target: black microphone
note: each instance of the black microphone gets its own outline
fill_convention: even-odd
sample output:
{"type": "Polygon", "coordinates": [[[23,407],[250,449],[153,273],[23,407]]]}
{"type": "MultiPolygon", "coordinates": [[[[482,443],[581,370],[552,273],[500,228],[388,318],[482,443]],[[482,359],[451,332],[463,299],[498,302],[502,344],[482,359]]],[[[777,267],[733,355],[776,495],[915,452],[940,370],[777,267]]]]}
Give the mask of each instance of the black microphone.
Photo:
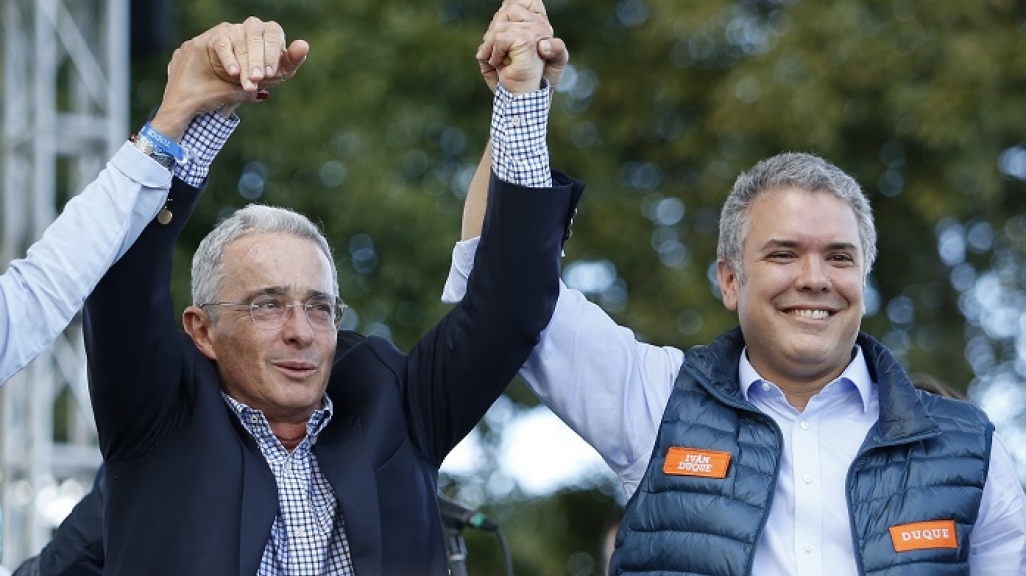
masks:
{"type": "Polygon", "coordinates": [[[469,527],[484,531],[494,532],[498,529],[498,525],[486,515],[479,511],[466,508],[438,492],[437,501],[444,526],[454,529],[459,530],[465,527],[469,527]]]}

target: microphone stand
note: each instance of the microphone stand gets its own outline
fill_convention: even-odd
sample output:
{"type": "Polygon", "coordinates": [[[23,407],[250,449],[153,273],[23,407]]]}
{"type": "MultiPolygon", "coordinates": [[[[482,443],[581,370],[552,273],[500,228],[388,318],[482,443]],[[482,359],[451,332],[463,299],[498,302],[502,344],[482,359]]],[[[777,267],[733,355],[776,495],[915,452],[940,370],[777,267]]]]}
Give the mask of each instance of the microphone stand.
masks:
{"type": "Polygon", "coordinates": [[[450,576],[468,576],[466,563],[467,555],[467,551],[466,544],[460,529],[446,526],[446,545],[448,556],[449,572],[450,576]]]}

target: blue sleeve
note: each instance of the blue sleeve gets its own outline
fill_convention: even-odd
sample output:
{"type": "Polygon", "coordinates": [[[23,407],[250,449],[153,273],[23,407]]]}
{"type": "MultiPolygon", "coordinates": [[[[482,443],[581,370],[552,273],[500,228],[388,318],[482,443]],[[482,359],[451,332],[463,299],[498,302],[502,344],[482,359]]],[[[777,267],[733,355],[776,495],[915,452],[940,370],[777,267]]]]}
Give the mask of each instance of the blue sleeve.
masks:
{"type": "Polygon", "coordinates": [[[92,184],[67,203],[63,211],[28,250],[25,258],[13,261],[0,279],[0,382],[6,381],[51,344],[79,310],[87,296],[110,266],[122,255],[164,204],[172,177],[168,171],[126,142],[92,184]]]}

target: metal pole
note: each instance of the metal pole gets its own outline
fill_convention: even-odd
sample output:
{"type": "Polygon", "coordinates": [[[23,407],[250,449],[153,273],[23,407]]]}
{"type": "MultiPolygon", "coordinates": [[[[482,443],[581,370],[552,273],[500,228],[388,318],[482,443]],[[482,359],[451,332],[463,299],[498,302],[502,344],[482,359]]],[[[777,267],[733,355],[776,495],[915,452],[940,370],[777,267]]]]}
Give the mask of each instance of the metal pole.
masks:
{"type": "Polygon", "coordinates": [[[466,564],[467,554],[467,548],[461,530],[454,528],[446,527],[446,543],[448,555],[449,570],[450,576],[468,576],[466,564]]]}

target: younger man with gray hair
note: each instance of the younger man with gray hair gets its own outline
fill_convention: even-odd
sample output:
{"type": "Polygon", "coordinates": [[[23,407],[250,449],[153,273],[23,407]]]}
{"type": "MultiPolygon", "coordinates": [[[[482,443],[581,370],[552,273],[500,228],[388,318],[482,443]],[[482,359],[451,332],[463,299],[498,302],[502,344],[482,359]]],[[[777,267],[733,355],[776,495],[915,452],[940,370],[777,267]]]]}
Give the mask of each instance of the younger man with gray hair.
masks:
{"type": "MultiPolygon", "coordinates": [[[[984,413],[970,404],[918,391],[887,348],[859,330],[864,308],[864,286],[876,254],[876,236],[869,205],[855,180],[827,161],[809,154],[784,153],[762,161],[738,177],[720,219],[717,278],[724,305],[737,313],[740,325],[709,344],[687,351],[642,343],[577,291],[562,286],[554,317],[520,374],[542,401],[594,447],[621,478],[629,501],[616,543],[610,574],[809,575],[1005,575],[1026,573],[1026,500],[1008,452],[984,413]]],[[[464,241],[457,245],[444,300],[458,300],[475,250],[477,221],[464,222],[464,241]]],[[[468,203],[481,203],[487,193],[481,181],[472,184],[468,203]]]]}

